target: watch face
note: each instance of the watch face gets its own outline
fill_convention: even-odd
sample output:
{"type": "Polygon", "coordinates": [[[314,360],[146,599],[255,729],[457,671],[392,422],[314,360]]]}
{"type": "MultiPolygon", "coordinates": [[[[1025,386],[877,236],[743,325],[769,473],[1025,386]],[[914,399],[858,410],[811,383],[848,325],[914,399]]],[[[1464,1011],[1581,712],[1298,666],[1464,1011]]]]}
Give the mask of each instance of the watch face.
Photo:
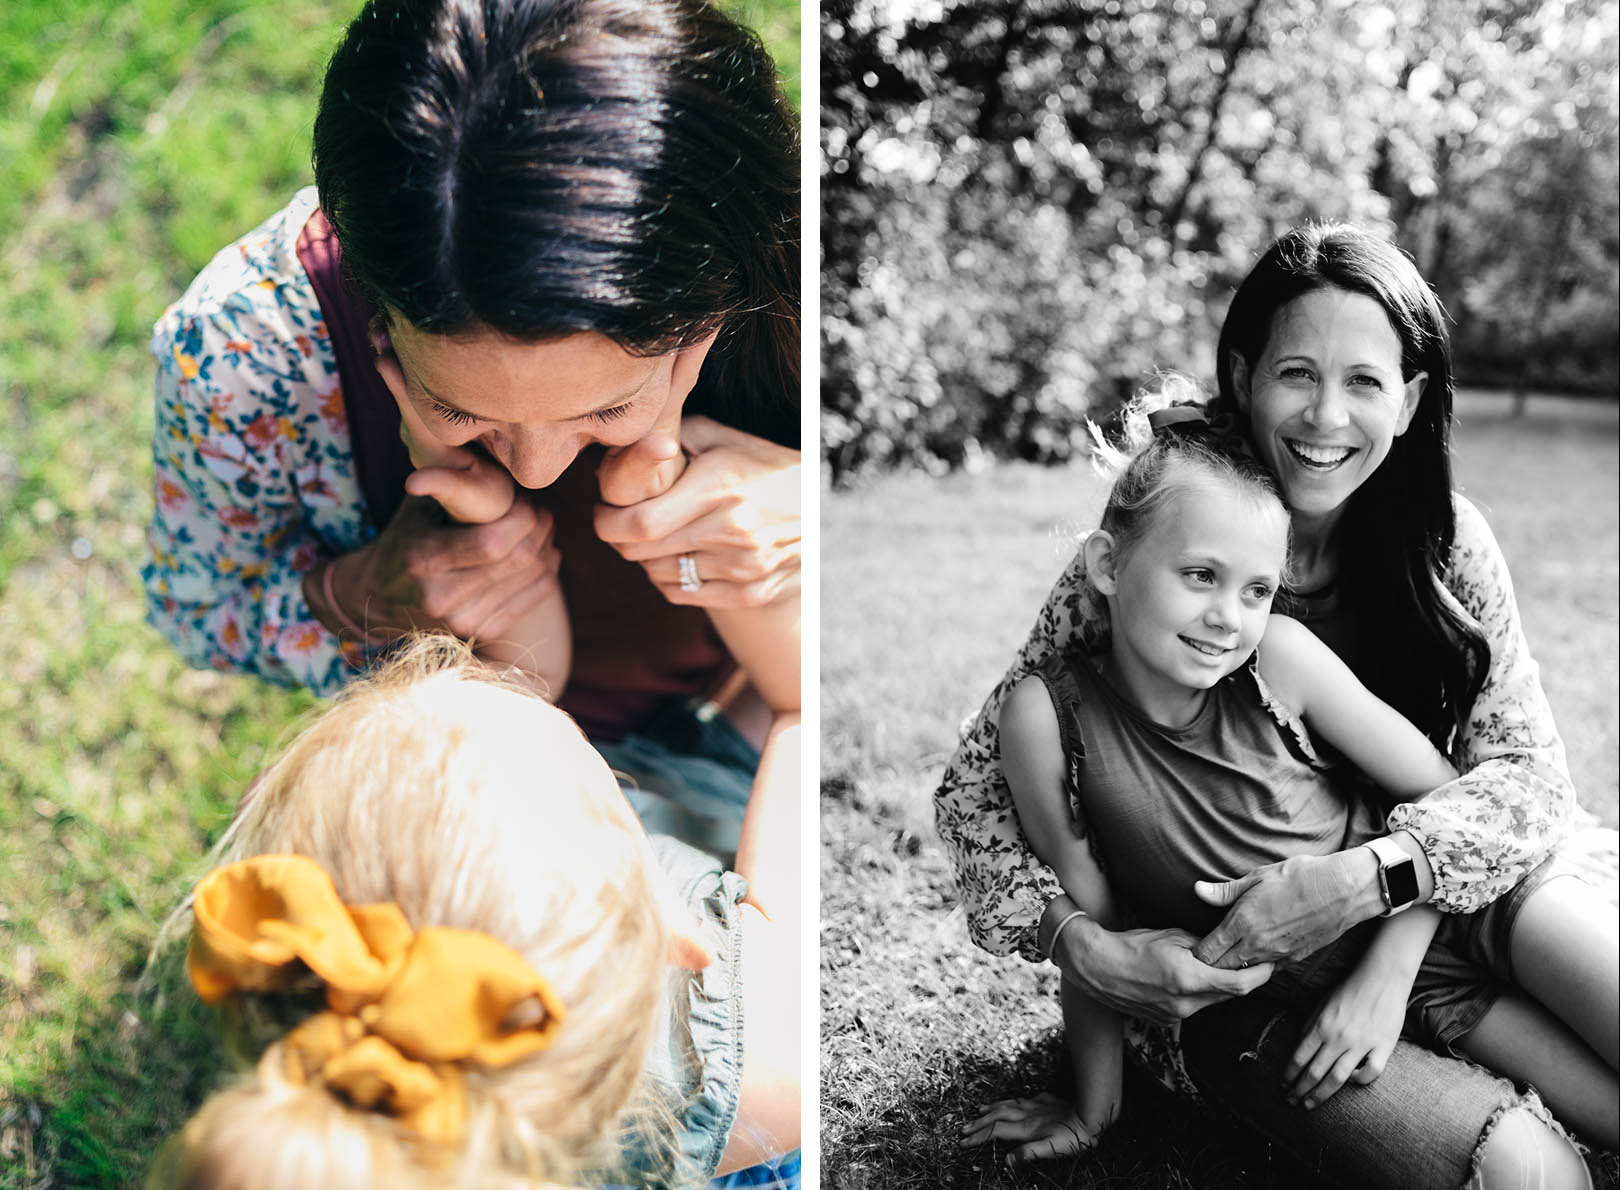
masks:
{"type": "Polygon", "coordinates": [[[1391,908],[1407,905],[1417,898],[1418,890],[1414,861],[1409,856],[1383,870],[1391,908]]]}

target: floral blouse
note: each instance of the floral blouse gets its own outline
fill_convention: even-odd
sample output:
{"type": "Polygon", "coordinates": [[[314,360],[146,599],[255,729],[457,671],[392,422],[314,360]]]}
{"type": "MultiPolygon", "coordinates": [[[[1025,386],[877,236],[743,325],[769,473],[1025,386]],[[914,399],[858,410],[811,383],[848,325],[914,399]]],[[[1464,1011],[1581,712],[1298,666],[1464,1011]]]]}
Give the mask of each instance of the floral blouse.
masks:
{"type": "Polygon", "coordinates": [[[331,632],[311,612],[301,588],[303,575],[325,556],[350,552],[374,536],[357,481],[335,355],[316,297],[295,251],[298,234],[318,203],[312,186],[263,224],[220,252],[155,324],[151,348],[157,362],[154,439],[155,515],[148,535],[149,558],[142,571],[152,622],[192,665],[251,671],[278,683],[331,694],[366,662],[364,651],[331,632]]]}

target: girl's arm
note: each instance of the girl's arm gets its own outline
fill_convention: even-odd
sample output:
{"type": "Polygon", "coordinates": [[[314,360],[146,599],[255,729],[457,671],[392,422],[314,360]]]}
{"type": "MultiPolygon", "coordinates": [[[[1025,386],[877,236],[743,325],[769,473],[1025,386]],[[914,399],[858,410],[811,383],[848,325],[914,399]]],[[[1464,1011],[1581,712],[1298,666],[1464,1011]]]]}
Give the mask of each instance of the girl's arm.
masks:
{"type": "Polygon", "coordinates": [[[1403,716],[1371,693],[1335,653],[1299,622],[1283,615],[1272,615],[1258,653],[1261,676],[1276,695],[1300,715],[1313,734],[1327,741],[1397,800],[1413,800],[1456,778],[1456,771],[1425,736],[1403,716]]]}
{"type": "MultiPolygon", "coordinates": [[[[1014,687],[1000,713],[1004,768],[1018,818],[1035,854],[1054,869],[1074,907],[1068,913],[1082,912],[1110,929],[1117,927],[1117,908],[1106,878],[1084,836],[1071,825],[1071,808],[1067,785],[1067,763],[1054,704],[1043,679],[1033,674],[1014,687]]],[[[1073,1152],[1092,1145],[1117,1116],[1122,1092],[1123,1033],[1120,1015],[1087,996],[1078,986],[1065,978],[1061,994],[1068,1046],[1076,1082],[1078,1132],[1056,1121],[1051,1136],[1054,1146],[1042,1156],[1073,1152]]]]}
{"type": "Polygon", "coordinates": [[[1400,1035],[1411,987],[1440,919],[1439,910],[1421,905],[1382,922],[1368,950],[1339,986],[1333,989],[1314,1013],[1282,1074],[1288,1097],[1309,1110],[1328,1100],[1347,1080],[1368,1085],[1380,1075],[1400,1035]]]}
{"type": "MultiPolygon", "coordinates": [[[[1414,725],[1366,689],[1336,654],[1298,622],[1287,616],[1271,616],[1259,654],[1261,676],[1284,703],[1299,713],[1313,733],[1331,744],[1399,800],[1412,800],[1455,778],[1455,770],[1414,725]]],[[[1308,1024],[1283,1074],[1290,1099],[1310,1110],[1328,1099],[1349,1079],[1368,1084],[1378,1076],[1398,1040],[1411,987],[1440,919],[1437,910],[1422,905],[1381,923],[1370,947],[1344,981],[1327,996],[1308,1024]]]]}

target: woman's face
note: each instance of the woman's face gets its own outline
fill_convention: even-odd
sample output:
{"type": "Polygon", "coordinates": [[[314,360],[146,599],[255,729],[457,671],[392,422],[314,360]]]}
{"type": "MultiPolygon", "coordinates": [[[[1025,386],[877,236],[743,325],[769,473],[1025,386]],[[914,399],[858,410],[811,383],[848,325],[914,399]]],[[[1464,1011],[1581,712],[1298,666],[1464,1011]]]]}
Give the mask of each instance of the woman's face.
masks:
{"type": "Polygon", "coordinates": [[[553,483],[585,447],[593,443],[622,447],[637,441],[657,427],[677,434],[681,407],[695,383],[713,336],[680,350],[652,357],[633,355],[612,340],[595,332],[581,332],[541,343],[520,342],[491,331],[455,336],[424,334],[396,315],[388,332],[399,371],[391,377],[386,356],[378,365],[398,401],[410,403],[430,434],[445,446],[479,445],[525,488],[540,489],[553,483]]]}
{"type": "Polygon", "coordinates": [[[1334,519],[1349,498],[1385,459],[1395,438],[1405,432],[1415,412],[1427,378],[1423,373],[1402,381],[1400,340],[1381,305],[1363,294],[1330,288],[1307,293],[1276,311],[1268,341],[1251,371],[1238,354],[1231,359],[1235,396],[1249,418],[1254,448],[1278,477],[1295,522],[1334,519]]]}

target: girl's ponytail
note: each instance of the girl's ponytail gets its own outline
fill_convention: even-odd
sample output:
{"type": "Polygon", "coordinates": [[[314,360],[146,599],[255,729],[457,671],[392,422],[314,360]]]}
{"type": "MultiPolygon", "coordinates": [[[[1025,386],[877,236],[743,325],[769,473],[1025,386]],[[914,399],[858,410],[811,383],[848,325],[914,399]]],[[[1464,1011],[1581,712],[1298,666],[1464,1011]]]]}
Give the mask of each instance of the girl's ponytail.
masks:
{"type": "MultiPolygon", "coordinates": [[[[1276,479],[1253,454],[1228,413],[1212,413],[1209,402],[1195,382],[1181,373],[1160,373],[1155,384],[1137,393],[1119,413],[1119,430],[1112,440],[1092,421],[1087,422],[1093,443],[1092,465],[1113,483],[1098,527],[1112,536],[1117,554],[1122,558],[1151,531],[1165,507],[1178,494],[1192,490],[1199,481],[1225,483],[1287,514],[1276,479]]],[[[1101,607],[1102,601],[1087,583],[1086,594],[1101,607]]]]}
{"type": "MultiPolygon", "coordinates": [[[[307,1185],[499,1187],[645,1181],[645,1169],[674,1184],[684,1179],[670,1094],[648,1071],[665,1010],[672,900],[648,843],[603,761],[564,714],[478,664],[465,644],[430,637],[407,647],[377,673],[347,688],[253,785],[222,845],[220,873],[270,858],[308,863],[329,878],[328,888],[351,917],[389,906],[410,936],[474,935],[508,954],[539,977],[555,994],[562,1022],[546,1042],[506,1061],[508,1038],[547,1019],[522,1012],[529,999],[551,1011],[538,989],[481,1018],[482,1040],[468,1058],[439,1054],[442,1012],[428,1009],[410,1019],[434,1040],[425,1049],[388,1023],[389,1002],[319,971],[325,953],[297,954],[286,978],[216,983],[226,1050],[252,1073],[210,1099],[160,1156],[150,1184],[265,1190],[307,1185]],[[333,1044],[299,1037],[333,1015],[345,1019],[341,1042],[386,1040],[400,1051],[380,1073],[360,1062],[364,1077],[395,1078],[401,1066],[424,1064],[459,1086],[461,1126],[451,1132],[422,1126],[399,1081],[382,1100],[332,1065],[333,1044]],[[628,1136],[637,1168],[622,1171],[628,1136]]],[[[200,895],[187,914],[194,942],[204,917],[200,895]]],[[[373,947],[375,918],[360,931],[374,956],[399,953],[373,947]]],[[[489,969],[511,975],[502,958],[489,969]]],[[[233,908],[217,920],[240,921],[233,908]]]]}

